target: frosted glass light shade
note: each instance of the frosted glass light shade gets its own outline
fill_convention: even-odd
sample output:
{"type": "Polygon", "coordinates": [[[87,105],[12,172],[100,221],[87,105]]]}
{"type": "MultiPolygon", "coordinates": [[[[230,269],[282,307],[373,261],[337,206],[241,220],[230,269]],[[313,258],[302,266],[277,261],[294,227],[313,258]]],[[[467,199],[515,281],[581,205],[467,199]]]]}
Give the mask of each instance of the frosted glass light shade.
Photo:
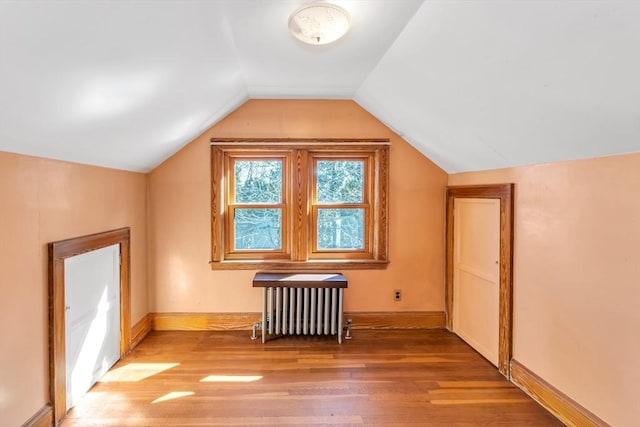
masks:
{"type": "Polygon", "coordinates": [[[313,3],[304,6],[292,13],[289,19],[289,29],[292,35],[303,42],[314,45],[324,45],[335,41],[344,36],[349,29],[350,25],[350,18],[347,12],[341,7],[327,3],[313,3]]]}

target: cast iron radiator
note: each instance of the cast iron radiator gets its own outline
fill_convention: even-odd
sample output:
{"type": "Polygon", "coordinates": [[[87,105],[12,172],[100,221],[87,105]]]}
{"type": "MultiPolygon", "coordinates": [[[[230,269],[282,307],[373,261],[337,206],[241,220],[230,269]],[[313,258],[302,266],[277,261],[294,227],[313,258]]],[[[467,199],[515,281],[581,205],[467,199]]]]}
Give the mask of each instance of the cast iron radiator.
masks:
{"type": "Polygon", "coordinates": [[[338,273],[268,273],[260,272],[254,278],[253,287],[263,287],[263,300],[262,321],[254,325],[252,338],[257,339],[256,329],[262,329],[262,342],[266,343],[267,335],[275,336],[280,335],[327,335],[336,336],[339,343],[343,342],[343,330],[346,330],[345,340],[350,338],[349,330],[350,322],[343,326],[343,305],[344,291],[348,283],[345,277],[338,273]]]}

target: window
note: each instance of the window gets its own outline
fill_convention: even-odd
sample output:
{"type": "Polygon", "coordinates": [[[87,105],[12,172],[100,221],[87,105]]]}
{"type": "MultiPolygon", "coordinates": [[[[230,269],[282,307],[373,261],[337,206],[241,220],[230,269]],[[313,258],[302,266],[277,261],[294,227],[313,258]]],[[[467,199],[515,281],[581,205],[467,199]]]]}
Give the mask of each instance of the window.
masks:
{"type": "Polygon", "coordinates": [[[282,269],[361,268],[384,268],[387,263],[387,216],[388,140],[344,140],[338,141],[298,140],[294,142],[278,140],[228,140],[212,139],[212,268],[278,268],[282,269]]]}
{"type": "Polygon", "coordinates": [[[241,153],[233,154],[229,153],[226,157],[226,170],[225,177],[228,183],[226,190],[227,197],[224,229],[228,238],[224,245],[227,249],[225,256],[229,259],[282,258],[290,256],[288,233],[289,221],[287,196],[290,192],[287,185],[289,181],[284,179],[288,172],[289,157],[287,153],[241,153]]]}

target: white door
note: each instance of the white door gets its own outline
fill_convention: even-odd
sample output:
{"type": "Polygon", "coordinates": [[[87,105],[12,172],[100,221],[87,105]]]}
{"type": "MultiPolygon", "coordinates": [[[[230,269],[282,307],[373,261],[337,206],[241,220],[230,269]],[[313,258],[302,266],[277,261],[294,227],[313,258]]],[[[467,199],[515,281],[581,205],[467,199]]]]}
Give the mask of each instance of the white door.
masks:
{"type": "Polygon", "coordinates": [[[74,406],[78,400],[120,357],[120,257],[119,244],[103,248],[65,259],[65,342],[67,410],[74,406]]]}
{"type": "Polygon", "coordinates": [[[463,339],[493,364],[498,366],[499,334],[499,315],[500,203],[500,199],[485,199],[459,198],[454,200],[453,318],[453,331],[463,339]]]}

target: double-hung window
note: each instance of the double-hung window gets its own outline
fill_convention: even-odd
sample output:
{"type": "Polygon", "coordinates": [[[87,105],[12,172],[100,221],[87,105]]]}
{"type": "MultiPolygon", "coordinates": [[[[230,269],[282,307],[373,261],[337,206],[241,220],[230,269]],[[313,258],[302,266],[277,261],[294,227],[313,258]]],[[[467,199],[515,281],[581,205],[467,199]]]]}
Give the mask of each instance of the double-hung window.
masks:
{"type": "Polygon", "coordinates": [[[282,258],[290,256],[289,233],[289,180],[285,179],[289,169],[289,156],[285,153],[238,153],[226,156],[226,172],[225,177],[228,181],[226,188],[225,240],[224,245],[227,251],[226,257],[230,259],[255,259],[282,258]]]}
{"type": "Polygon", "coordinates": [[[271,268],[288,269],[357,268],[384,268],[388,262],[387,235],[388,140],[333,140],[329,141],[309,140],[243,140],[213,139],[211,157],[212,189],[212,268],[271,268]]]}

